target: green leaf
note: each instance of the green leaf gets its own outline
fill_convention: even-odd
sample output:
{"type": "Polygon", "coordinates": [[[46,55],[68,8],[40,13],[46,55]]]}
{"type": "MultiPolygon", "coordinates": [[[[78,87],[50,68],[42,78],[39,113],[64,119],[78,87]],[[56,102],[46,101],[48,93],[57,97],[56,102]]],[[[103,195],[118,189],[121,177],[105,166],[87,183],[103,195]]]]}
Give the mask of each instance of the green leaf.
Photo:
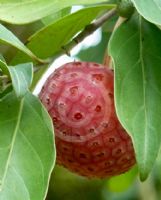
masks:
{"type": "Polygon", "coordinates": [[[58,0],[45,0],[47,1],[41,0],[29,0],[31,1],[25,0],[13,0],[15,1],[9,0],[1,0],[0,3],[0,19],[4,21],[6,21],[10,23],[21,24],[32,22],[42,18],[60,10],[66,7],[70,7],[74,5],[91,4],[99,3],[103,2],[107,2],[109,0],[80,0],[82,1],[74,0],[58,0]]]}
{"type": "Polygon", "coordinates": [[[7,64],[6,65],[5,61],[0,58],[0,68],[3,73],[4,74],[10,76],[10,75],[7,64]]]}
{"type": "Polygon", "coordinates": [[[45,198],[47,188],[51,171],[55,160],[54,142],[53,135],[53,129],[51,120],[47,113],[44,109],[40,103],[38,99],[28,92],[25,97],[21,101],[16,97],[14,93],[10,93],[0,100],[0,169],[0,199],[3,200],[44,200],[45,198]]]}
{"type": "Polygon", "coordinates": [[[4,91],[0,91],[0,99],[1,99],[6,95],[12,91],[12,89],[13,89],[11,84],[7,85],[3,90],[4,91]]]}
{"type": "Polygon", "coordinates": [[[12,66],[8,67],[12,81],[13,87],[15,92],[18,98],[19,97],[23,97],[26,93],[32,82],[33,74],[33,64],[31,63],[23,63],[25,64],[21,64],[14,66],[12,66]]]}
{"type": "Polygon", "coordinates": [[[123,126],[132,137],[139,169],[141,180],[145,180],[147,177],[153,166],[157,156],[161,141],[161,106],[159,106],[161,103],[161,80],[160,76],[161,72],[161,32],[156,26],[144,20],[144,19],[137,15],[130,20],[122,24],[114,33],[109,45],[109,51],[113,59],[115,67],[115,102],[117,114],[123,126]]]}
{"type": "Polygon", "coordinates": [[[0,42],[3,43],[8,44],[18,49],[26,54],[30,57],[35,60],[38,60],[39,62],[39,58],[36,57],[22,42],[9,30],[1,24],[0,25],[0,42]]]}
{"type": "Polygon", "coordinates": [[[105,52],[107,48],[107,44],[110,36],[110,33],[104,32],[102,32],[102,38],[99,44],[95,46],[93,46],[89,48],[81,50],[79,54],[78,53],[77,57],[84,61],[91,62],[102,63],[103,61],[103,57],[104,59],[105,52]]]}
{"type": "Polygon", "coordinates": [[[114,16],[105,23],[102,27],[103,32],[113,32],[114,27],[118,19],[118,16],[116,15],[114,16]]]}
{"type": "Polygon", "coordinates": [[[33,64],[31,63],[27,63],[21,64],[14,66],[7,66],[7,64],[1,60],[0,61],[0,68],[4,74],[8,75],[11,79],[14,90],[18,98],[19,97],[23,97],[26,93],[31,85],[33,77],[33,64]]]}
{"type": "Polygon", "coordinates": [[[8,93],[12,90],[12,86],[10,82],[10,75],[8,67],[3,57],[3,56],[0,55],[0,99],[2,98],[8,93]]]}
{"type": "MultiPolygon", "coordinates": [[[[62,46],[63,46],[69,42],[73,36],[74,36],[94,19],[96,18],[98,14],[102,11],[105,11],[115,6],[113,5],[100,5],[102,6],[91,7],[83,9],[75,13],[69,15],[61,19],[50,25],[45,27],[31,37],[28,42],[27,47],[39,57],[44,58],[44,59],[52,56],[61,50],[62,46]]],[[[19,53],[18,54],[12,63],[15,64],[15,63],[28,62],[29,60],[27,56],[26,58],[23,54],[19,53]]]]}
{"type": "Polygon", "coordinates": [[[0,56],[0,60],[3,60],[1,61],[6,62],[5,59],[1,53],[0,56]]]}
{"type": "Polygon", "coordinates": [[[71,7],[66,7],[68,8],[65,8],[55,13],[53,13],[50,15],[46,17],[45,17],[41,20],[45,26],[55,22],[56,21],[65,16],[69,14],[71,10],[71,7]]]}
{"type": "Polygon", "coordinates": [[[34,74],[34,75],[31,87],[30,88],[31,91],[33,91],[37,85],[39,81],[40,81],[44,74],[47,70],[49,66],[47,65],[42,65],[44,66],[40,66],[42,67],[38,69],[40,70],[37,70],[34,74]]]}
{"type": "Polygon", "coordinates": [[[156,162],[156,163],[154,167],[153,173],[154,175],[157,179],[158,180],[159,180],[161,184],[161,169],[160,171],[161,167],[161,149],[160,149],[156,162]]]}
{"type": "Polygon", "coordinates": [[[139,0],[132,0],[132,1],[134,4],[138,12],[146,19],[151,22],[156,24],[161,25],[161,1],[159,0],[145,0],[147,1],[141,0],[143,1],[139,0]]]}
{"type": "Polygon", "coordinates": [[[125,191],[131,186],[135,179],[137,175],[138,169],[137,171],[137,167],[133,167],[132,169],[124,174],[117,176],[114,177],[108,180],[107,185],[109,191],[114,192],[121,192],[125,191]]]}

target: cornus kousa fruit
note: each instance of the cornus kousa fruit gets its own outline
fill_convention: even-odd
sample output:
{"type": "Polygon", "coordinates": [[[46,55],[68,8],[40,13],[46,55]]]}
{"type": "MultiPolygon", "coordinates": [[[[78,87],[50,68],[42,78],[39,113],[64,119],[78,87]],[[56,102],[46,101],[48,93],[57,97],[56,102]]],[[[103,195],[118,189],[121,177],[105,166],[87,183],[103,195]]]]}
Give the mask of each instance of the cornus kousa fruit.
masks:
{"type": "Polygon", "coordinates": [[[131,139],[122,127],[116,116],[114,107],[113,90],[113,72],[108,68],[98,64],[83,62],[73,62],[64,65],[58,69],[49,77],[40,93],[40,98],[42,102],[47,109],[53,121],[55,130],[57,154],[57,163],[83,176],[92,177],[100,177],[98,178],[108,177],[120,174],[130,169],[135,163],[135,159],[133,147],[131,139]]]}

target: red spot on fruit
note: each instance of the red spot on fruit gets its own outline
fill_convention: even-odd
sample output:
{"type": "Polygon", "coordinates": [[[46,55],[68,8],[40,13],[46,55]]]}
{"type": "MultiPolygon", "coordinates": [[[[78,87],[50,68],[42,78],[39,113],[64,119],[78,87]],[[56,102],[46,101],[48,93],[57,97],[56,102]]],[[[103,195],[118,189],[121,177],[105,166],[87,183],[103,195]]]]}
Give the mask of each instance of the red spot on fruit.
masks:
{"type": "Polygon", "coordinates": [[[135,163],[135,155],[131,139],[124,129],[122,127],[116,116],[114,104],[113,77],[113,71],[109,70],[108,68],[96,63],[76,62],[68,63],[57,69],[47,80],[39,96],[42,102],[48,111],[53,120],[55,132],[55,139],[57,151],[57,163],[80,175],[92,178],[93,177],[103,178],[121,174],[129,170],[135,163]],[[93,83],[97,81],[97,85],[93,83]]]}
{"type": "Polygon", "coordinates": [[[53,117],[53,122],[56,123],[58,121],[56,117],[53,117]]]}
{"type": "Polygon", "coordinates": [[[76,113],[74,116],[75,119],[78,120],[82,119],[82,117],[83,117],[81,113],[76,113]]]}
{"type": "Polygon", "coordinates": [[[97,105],[95,109],[96,112],[101,112],[101,106],[97,105]]]}
{"type": "Polygon", "coordinates": [[[76,86],[72,87],[71,86],[70,91],[71,95],[77,95],[78,91],[78,87],[76,86]]]}
{"type": "Polygon", "coordinates": [[[85,101],[86,101],[87,104],[91,103],[92,99],[92,97],[91,96],[87,96],[85,101]]]}
{"type": "Polygon", "coordinates": [[[72,73],[69,75],[73,78],[77,77],[79,75],[76,73],[72,73]]]}
{"type": "Polygon", "coordinates": [[[94,74],[92,75],[93,79],[99,80],[97,81],[102,81],[104,76],[101,74],[94,74]]]}
{"type": "Polygon", "coordinates": [[[92,128],[90,129],[89,130],[90,133],[94,133],[94,129],[92,128]]]}

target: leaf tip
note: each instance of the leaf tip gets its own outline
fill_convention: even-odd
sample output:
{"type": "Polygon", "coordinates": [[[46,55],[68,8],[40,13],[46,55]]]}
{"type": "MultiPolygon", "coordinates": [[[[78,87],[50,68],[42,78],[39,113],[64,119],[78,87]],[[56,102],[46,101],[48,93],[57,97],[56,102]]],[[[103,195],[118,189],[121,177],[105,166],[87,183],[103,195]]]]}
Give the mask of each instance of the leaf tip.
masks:
{"type": "Polygon", "coordinates": [[[140,172],[140,181],[142,182],[146,181],[146,180],[148,177],[149,173],[144,171],[145,172],[140,172]]]}

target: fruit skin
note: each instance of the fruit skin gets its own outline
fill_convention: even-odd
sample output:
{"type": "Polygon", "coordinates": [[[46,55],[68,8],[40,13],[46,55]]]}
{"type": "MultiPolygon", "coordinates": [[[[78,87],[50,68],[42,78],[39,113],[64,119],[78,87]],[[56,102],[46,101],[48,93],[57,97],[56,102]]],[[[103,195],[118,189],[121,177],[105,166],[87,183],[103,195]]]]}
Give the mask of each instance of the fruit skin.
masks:
{"type": "Polygon", "coordinates": [[[40,99],[48,111],[53,121],[55,133],[55,137],[57,153],[57,163],[80,175],[91,178],[95,177],[100,178],[109,177],[120,174],[129,170],[135,163],[135,158],[133,146],[130,138],[119,122],[115,113],[113,94],[113,71],[101,65],[95,63],[79,62],[71,62],[73,63],[68,63],[59,68],[48,78],[39,95],[40,99]]]}

